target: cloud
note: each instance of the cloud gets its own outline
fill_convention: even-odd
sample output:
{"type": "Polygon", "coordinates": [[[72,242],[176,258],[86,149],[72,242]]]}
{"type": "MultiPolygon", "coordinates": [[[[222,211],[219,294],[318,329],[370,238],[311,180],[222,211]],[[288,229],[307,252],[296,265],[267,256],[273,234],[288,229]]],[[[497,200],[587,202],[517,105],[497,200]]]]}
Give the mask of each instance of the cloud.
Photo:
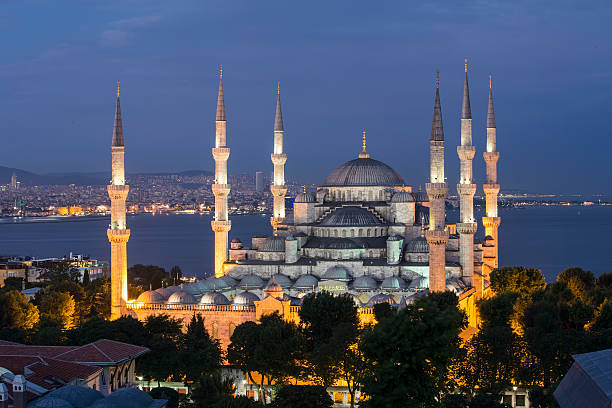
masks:
{"type": "Polygon", "coordinates": [[[114,21],[110,23],[108,28],[101,33],[99,40],[99,45],[104,48],[120,47],[126,45],[134,36],[136,30],[146,27],[161,20],[160,16],[152,15],[154,16],[143,16],[119,20],[114,21]]]}

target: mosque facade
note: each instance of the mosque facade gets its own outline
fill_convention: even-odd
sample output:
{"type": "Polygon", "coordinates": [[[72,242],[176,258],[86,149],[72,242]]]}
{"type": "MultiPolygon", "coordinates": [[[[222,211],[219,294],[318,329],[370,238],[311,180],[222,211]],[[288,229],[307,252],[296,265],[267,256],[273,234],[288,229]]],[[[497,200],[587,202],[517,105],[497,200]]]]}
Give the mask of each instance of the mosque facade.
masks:
{"type": "Polygon", "coordinates": [[[192,283],[145,292],[137,299],[128,301],[124,271],[127,264],[125,244],[130,233],[125,224],[125,197],[127,193],[123,173],[123,135],[116,137],[121,121],[118,94],[113,147],[113,183],[109,188],[113,205],[111,227],[108,234],[111,241],[111,264],[113,315],[130,314],[142,319],[151,314],[165,313],[177,318],[188,319],[195,313],[201,313],[211,334],[227,346],[234,328],[243,322],[256,320],[263,314],[275,311],[289,320],[297,321],[301,300],[306,294],[324,290],[353,297],[363,322],[373,321],[373,305],[385,302],[401,308],[426,292],[451,290],[458,295],[461,307],[468,313],[470,326],[477,327],[476,300],[488,296],[489,272],[498,266],[498,228],[501,222],[497,212],[497,171],[496,130],[491,83],[489,81],[489,100],[484,158],[486,165],[486,216],[481,220],[486,234],[483,243],[473,240],[478,224],[473,211],[473,199],[477,187],[473,179],[472,162],[475,156],[475,148],[472,143],[472,123],[466,62],[461,121],[461,132],[456,151],[460,159],[460,178],[456,188],[460,204],[460,220],[455,224],[448,224],[446,218],[446,199],[449,189],[445,174],[445,144],[438,79],[436,85],[430,145],[430,179],[424,190],[412,187],[391,167],[375,158],[367,151],[365,130],[361,149],[356,158],[338,166],[315,191],[304,191],[295,198],[293,211],[286,211],[285,204],[286,186],[283,166],[288,159],[283,147],[284,133],[280,94],[278,90],[274,130],[274,149],[271,155],[274,173],[271,191],[273,196],[272,235],[253,237],[248,245],[235,238],[229,241],[230,222],[227,213],[227,199],[230,189],[227,179],[229,150],[226,134],[227,126],[222,74],[220,79],[216,118],[215,147],[211,150],[215,163],[215,214],[211,226],[215,234],[215,266],[214,277],[192,283]],[[110,238],[120,234],[123,240],[117,243],[110,238]],[[116,159],[119,143],[122,157],[116,159]]]}

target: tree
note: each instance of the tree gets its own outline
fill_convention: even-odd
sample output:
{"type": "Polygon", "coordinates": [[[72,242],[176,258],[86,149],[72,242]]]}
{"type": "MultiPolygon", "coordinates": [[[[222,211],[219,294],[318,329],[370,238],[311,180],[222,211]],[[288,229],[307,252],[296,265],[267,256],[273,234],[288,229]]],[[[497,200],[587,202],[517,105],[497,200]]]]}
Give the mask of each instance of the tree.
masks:
{"type": "Polygon", "coordinates": [[[534,268],[516,267],[505,267],[500,269],[495,269],[490,273],[491,286],[492,290],[496,293],[510,292],[523,293],[528,293],[545,287],[545,282],[544,277],[539,269],[534,268]]]}
{"type": "Polygon", "coordinates": [[[168,401],[166,407],[167,408],[179,408],[179,393],[174,389],[167,387],[157,387],[152,389],[147,393],[155,399],[163,399],[168,401]]]}
{"type": "Polygon", "coordinates": [[[262,401],[266,395],[263,391],[263,385],[281,384],[286,382],[288,378],[296,378],[300,373],[300,364],[303,340],[298,328],[294,323],[285,321],[276,313],[264,315],[260,318],[260,323],[246,322],[238,326],[231,337],[231,342],[228,347],[227,356],[228,362],[237,366],[245,372],[252,383],[257,383],[252,373],[256,372],[260,375],[259,384],[262,391],[262,401]]]}
{"type": "Polygon", "coordinates": [[[290,385],[280,389],[272,405],[272,408],[330,408],[333,406],[333,402],[326,390],[324,386],[294,385],[290,385]]]}
{"type": "Polygon", "coordinates": [[[211,338],[205,328],[202,315],[194,315],[187,327],[187,331],[181,336],[180,343],[180,356],[182,371],[185,376],[186,380],[196,381],[203,373],[209,373],[217,370],[220,366],[222,358],[222,351],[219,341],[211,338]]]}
{"type": "Polygon", "coordinates": [[[4,285],[1,289],[1,292],[7,292],[12,290],[21,291],[22,289],[24,279],[23,278],[15,277],[7,277],[4,281],[4,285]]]}
{"type": "Polygon", "coordinates": [[[86,288],[86,295],[85,306],[83,310],[85,320],[94,317],[110,318],[110,291],[111,293],[110,284],[110,279],[106,278],[98,278],[90,283],[86,288]]]}
{"type": "Polygon", "coordinates": [[[564,282],[574,295],[585,303],[591,304],[595,303],[595,297],[593,291],[595,287],[595,277],[591,271],[584,271],[583,269],[576,267],[563,270],[557,277],[557,282],[564,282]]]}
{"type": "Polygon", "coordinates": [[[170,279],[172,280],[173,284],[173,285],[177,285],[181,282],[182,276],[182,271],[179,266],[176,265],[171,268],[170,273],[170,279]]]}
{"type": "Polygon", "coordinates": [[[357,313],[357,307],[351,297],[343,295],[335,296],[326,291],[310,294],[304,297],[299,313],[301,327],[305,337],[306,347],[307,368],[310,376],[316,384],[320,384],[326,388],[332,385],[340,376],[339,362],[345,349],[355,342],[358,334],[359,320],[357,313]]]}
{"type": "Polygon", "coordinates": [[[22,295],[20,291],[12,290],[0,295],[0,327],[5,328],[13,328],[23,330],[30,330],[39,323],[39,311],[37,307],[31,303],[22,295]]]}
{"type": "Polygon", "coordinates": [[[144,332],[147,337],[146,346],[152,351],[142,357],[140,367],[144,375],[148,377],[157,380],[159,386],[160,381],[164,381],[169,378],[180,375],[181,369],[178,350],[182,326],[182,322],[167,315],[163,314],[162,315],[148,316],[144,323],[144,332]]]}
{"type": "Polygon", "coordinates": [[[90,282],[89,270],[87,269],[85,269],[83,275],[82,282],[85,287],[89,286],[90,282]]]}
{"type": "Polygon", "coordinates": [[[356,391],[360,389],[367,377],[372,375],[372,365],[366,358],[360,346],[360,342],[363,337],[364,333],[369,333],[372,327],[361,328],[358,330],[357,335],[353,340],[352,336],[355,334],[351,328],[345,324],[338,327],[334,332],[334,338],[331,343],[334,344],[345,345],[338,364],[340,373],[340,378],[346,382],[350,398],[350,404],[351,408],[355,406],[355,397],[356,391]],[[348,346],[345,344],[349,342],[347,338],[352,340],[348,346]]]}
{"type": "Polygon", "coordinates": [[[236,391],[231,378],[223,378],[218,371],[200,376],[194,385],[191,394],[191,398],[194,402],[196,407],[213,407],[216,402],[227,396],[232,396],[236,391]]]}
{"type": "Polygon", "coordinates": [[[53,323],[62,331],[70,330],[75,327],[75,302],[73,296],[66,292],[60,292],[52,291],[45,294],[41,301],[40,307],[41,317],[44,319],[53,323]]]}
{"type": "Polygon", "coordinates": [[[467,320],[464,312],[458,308],[458,298],[451,292],[429,293],[419,298],[412,304],[385,319],[374,327],[371,333],[365,336],[362,346],[365,356],[372,361],[374,375],[366,379],[363,390],[369,399],[360,404],[361,407],[412,407],[437,406],[444,389],[449,365],[454,357],[458,354],[460,341],[459,334],[466,325],[467,320]]]}
{"type": "Polygon", "coordinates": [[[129,268],[128,269],[128,283],[140,286],[145,290],[154,290],[161,287],[163,281],[168,279],[169,275],[164,268],[157,266],[149,265],[136,264],[129,268]]]}

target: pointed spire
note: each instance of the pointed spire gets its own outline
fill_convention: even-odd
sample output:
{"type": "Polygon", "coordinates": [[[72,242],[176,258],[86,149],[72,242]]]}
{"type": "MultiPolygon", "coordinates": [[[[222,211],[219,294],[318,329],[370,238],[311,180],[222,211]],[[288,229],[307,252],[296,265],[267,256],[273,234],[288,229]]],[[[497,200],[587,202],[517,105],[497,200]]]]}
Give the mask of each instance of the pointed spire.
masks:
{"type": "Polygon", "coordinates": [[[122,121],[120,103],[120,90],[119,81],[117,81],[116,102],[116,109],[115,116],[113,133],[112,142],[112,146],[119,147],[124,145],[124,141],[122,125],[122,121]]]}
{"type": "Polygon", "coordinates": [[[364,129],[362,133],[362,151],[358,156],[358,158],[370,158],[370,156],[368,152],[366,150],[366,130],[364,129]]]}
{"type": "Polygon", "coordinates": [[[434,110],[432,122],[432,128],[430,140],[435,141],[444,141],[444,136],[442,118],[440,98],[439,91],[439,72],[437,72],[436,79],[436,93],[435,97],[434,110]]]}
{"type": "Polygon", "coordinates": [[[496,128],[496,124],[495,120],[494,109],[492,91],[492,78],[490,74],[489,76],[489,100],[488,105],[487,124],[487,128],[496,128]]]}
{"type": "Polygon", "coordinates": [[[278,82],[277,85],[277,99],[276,110],[274,126],[274,131],[284,131],[281,106],[280,95],[280,82],[278,82]]]}
{"type": "Polygon", "coordinates": [[[469,95],[468,76],[468,61],[465,57],[465,72],[464,89],[462,107],[462,114],[461,119],[471,119],[471,112],[469,95]]]}
{"type": "Polygon", "coordinates": [[[222,80],[223,73],[222,64],[220,67],[220,79],[219,84],[217,104],[216,119],[218,121],[225,121],[226,119],[226,115],[224,101],[223,83],[222,80]]]}

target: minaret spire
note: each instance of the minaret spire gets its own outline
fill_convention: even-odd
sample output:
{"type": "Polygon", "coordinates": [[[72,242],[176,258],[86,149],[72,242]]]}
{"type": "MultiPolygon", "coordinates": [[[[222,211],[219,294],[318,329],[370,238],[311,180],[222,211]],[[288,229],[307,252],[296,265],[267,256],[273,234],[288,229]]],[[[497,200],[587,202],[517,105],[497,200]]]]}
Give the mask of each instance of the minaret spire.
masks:
{"type": "Polygon", "coordinates": [[[486,215],[483,219],[483,224],[485,228],[485,253],[484,261],[490,268],[490,270],[485,270],[485,274],[498,267],[498,228],[502,220],[498,215],[498,208],[497,204],[500,187],[497,178],[497,164],[499,157],[499,152],[496,151],[496,126],[494,113],[492,89],[492,79],[489,75],[489,95],[486,136],[486,150],[483,154],[486,166],[486,182],[483,186],[486,199],[486,215]]]}
{"type": "Polygon", "coordinates": [[[230,153],[230,149],[226,146],[227,138],[226,131],[227,127],[222,78],[223,75],[222,66],[220,66],[219,88],[217,101],[215,147],[212,148],[212,153],[215,163],[215,182],[212,186],[212,191],[215,197],[215,214],[214,218],[211,222],[212,229],[215,233],[215,257],[214,272],[216,277],[220,277],[224,275],[224,264],[227,260],[228,248],[228,233],[231,228],[231,222],[228,217],[228,196],[232,187],[228,183],[228,178],[227,163],[230,153]]]}
{"type": "Polygon", "coordinates": [[[465,71],[464,88],[462,106],[462,114],[461,119],[471,119],[471,111],[469,94],[468,75],[468,60],[469,59],[465,58],[465,71]]]}
{"type": "Polygon", "coordinates": [[[473,182],[473,174],[472,163],[475,153],[475,146],[472,145],[472,122],[469,95],[467,57],[465,63],[465,73],[463,98],[461,120],[461,144],[457,147],[457,151],[460,161],[460,179],[457,188],[458,194],[460,198],[460,221],[457,225],[457,231],[460,236],[460,262],[462,269],[462,277],[466,284],[472,285],[474,270],[474,235],[478,225],[474,222],[473,203],[473,198],[476,190],[476,186],[473,182]]]}
{"type": "Polygon", "coordinates": [[[124,146],[124,141],[122,124],[122,120],[120,102],[120,88],[119,81],[117,81],[116,98],[116,109],[115,114],[113,134],[112,141],[112,146],[124,146]]]}
{"type": "MultiPolygon", "coordinates": [[[[429,290],[433,292],[446,291],[446,245],[450,236],[445,228],[445,203],[449,185],[445,182],[444,169],[444,138],[439,88],[439,71],[436,75],[436,89],[430,141],[430,182],[425,185],[430,204],[429,228],[425,233],[425,237],[429,245],[429,290]]],[[[422,229],[425,224],[422,220],[422,229]]]]}
{"type": "Polygon", "coordinates": [[[273,196],[273,215],[270,221],[275,233],[280,225],[284,220],[285,216],[285,198],[287,190],[284,174],[284,166],[288,157],[284,152],[284,129],[281,106],[280,95],[280,83],[277,83],[277,94],[276,109],[273,133],[274,133],[274,147],[271,155],[271,159],[274,169],[274,177],[273,182],[270,187],[271,192],[273,196]]]}
{"type": "Polygon", "coordinates": [[[127,244],[130,234],[130,230],[126,228],[126,200],[129,190],[129,186],[125,184],[124,154],[125,150],[120,105],[120,92],[119,83],[117,80],[116,99],[116,107],[111,152],[111,161],[112,175],[111,184],[106,187],[111,201],[111,222],[107,230],[107,234],[111,247],[111,319],[116,319],[125,314],[128,297],[127,290],[127,244]]]}

